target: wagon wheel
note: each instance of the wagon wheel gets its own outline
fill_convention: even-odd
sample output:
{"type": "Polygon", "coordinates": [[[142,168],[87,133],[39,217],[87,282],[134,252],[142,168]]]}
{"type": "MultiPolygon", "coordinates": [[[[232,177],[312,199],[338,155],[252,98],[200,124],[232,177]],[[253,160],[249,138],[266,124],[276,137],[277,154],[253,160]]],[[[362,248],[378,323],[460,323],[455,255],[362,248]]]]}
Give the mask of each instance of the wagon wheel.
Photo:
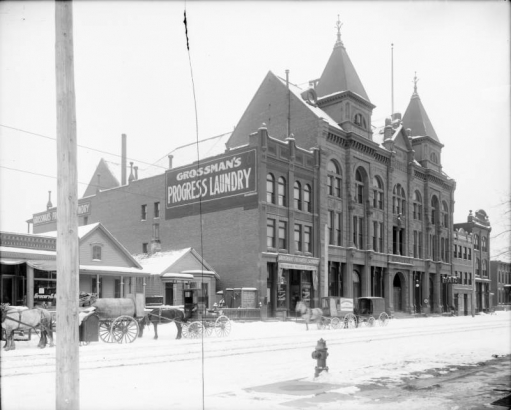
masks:
{"type": "Polygon", "coordinates": [[[111,331],[111,327],[112,321],[110,320],[105,320],[100,322],[99,329],[99,335],[102,340],[107,343],[112,343],[116,341],[111,331]]]}
{"type": "Polygon", "coordinates": [[[208,337],[212,335],[213,331],[213,329],[215,326],[214,322],[210,321],[205,321],[201,324],[203,324],[203,330],[204,336],[208,337]]]}
{"type": "Polygon", "coordinates": [[[367,319],[367,321],[366,325],[369,327],[373,327],[375,324],[375,318],[371,316],[367,319]]]}
{"type": "Polygon", "coordinates": [[[199,338],[202,336],[204,327],[203,326],[201,322],[197,321],[191,323],[187,326],[187,330],[188,338],[199,338]]]}
{"type": "Polygon", "coordinates": [[[120,316],[114,320],[111,326],[111,332],[113,335],[115,341],[119,343],[132,343],[137,337],[139,333],[139,327],[137,322],[134,317],[128,316],[120,316]]]}
{"type": "Polygon", "coordinates": [[[354,314],[350,313],[349,313],[345,316],[344,320],[345,324],[345,328],[351,329],[352,328],[356,328],[357,326],[357,318],[354,314]]]}
{"type": "Polygon", "coordinates": [[[333,317],[330,324],[332,329],[340,329],[341,327],[341,322],[339,318],[337,317],[333,317]]]}
{"type": "Polygon", "coordinates": [[[231,323],[230,319],[226,316],[221,316],[215,320],[215,331],[217,336],[221,337],[225,337],[229,335],[231,330],[231,323]]]}
{"type": "Polygon", "coordinates": [[[379,316],[379,318],[378,318],[380,326],[385,326],[388,324],[389,320],[389,316],[386,312],[382,312],[379,316]]]}
{"type": "Polygon", "coordinates": [[[189,324],[183,322],[182,324],[181,322],[182,330],[182,336],[185,338],[190,338],[189,332],[188,329],[189,324]]]}

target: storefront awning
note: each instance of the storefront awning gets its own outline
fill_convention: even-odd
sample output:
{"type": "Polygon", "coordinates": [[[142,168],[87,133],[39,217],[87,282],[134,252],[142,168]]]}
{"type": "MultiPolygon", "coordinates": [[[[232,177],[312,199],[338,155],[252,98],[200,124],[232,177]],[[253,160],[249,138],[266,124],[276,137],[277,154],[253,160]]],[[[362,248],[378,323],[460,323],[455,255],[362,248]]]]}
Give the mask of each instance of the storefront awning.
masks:
{"type": "Polygon", "coordinates": [[[25,263],[27,261],[23,260],[11,259],[6,259],[2,258],[1,260],[0,258],[0,264],[9,265],[17,265],[25,263]]]}
{"type": "Polygon", "coordinates": [[[193,276],[192,274],[180,273],[172,273],[168,272],[161,275],[162,281],[168,281],[172,280],[172,281],[176,280],[181,281],[191,281],[193,280],[193,276]]]}
{"type": "Polygon", "coordinates": [[[47,271],[56,271],[57,269],[57,264],[56,260],[27,260],[26,262],[28,266],[30,266],[35,269],[47,271]]]}
{"type": "Polygon", "coordinates": [[[298,264],[286,263],[280,263],[280,261],[278,265],[279,269],[285,269],[304,270],[310,270],[314,271],[318,269],[318,267],[316,266],[298,264]]]}

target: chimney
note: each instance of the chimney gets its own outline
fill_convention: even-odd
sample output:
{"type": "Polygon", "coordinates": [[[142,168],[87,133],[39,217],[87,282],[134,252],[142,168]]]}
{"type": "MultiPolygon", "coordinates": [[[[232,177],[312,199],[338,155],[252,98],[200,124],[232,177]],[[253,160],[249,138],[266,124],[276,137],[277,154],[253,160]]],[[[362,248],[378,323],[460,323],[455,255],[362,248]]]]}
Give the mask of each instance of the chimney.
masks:
{"type": "Polygon", "coordinates": [[[129,182],[131,183],[134,179],[133,166],[133,162],[130,162],[130,175],[128,179],[129,182]]]}
{"type": "Polygon", "coordinates": [[[168,156],[169,164],[169,169],[172,169],[173,165],[173,155],[169,154],[168,156]]]}
{"type": "Polygon", "coordinates": [[[134,166],[135,176],[135,180],[138,180],[138,166],[134,166]]]}
{"type": "Polygon", "coordinates": [[[49,192],[49,198],[47,204],[47,210],[53,207],[51,200],[51,191],[47,191],[49,192]]]}
{"type": "Polygon", "coordinates": [[[127,155],[127,139],[126,134],[122,134],[122,144],[121,165],[121,186],[126,185],[126,181],[127,155]]]}
{"type": "Polygon", "coordinates": [[[384,140],[390,139],[392,136],[393,132],[393,128],[391,124],[391,118],[387,118],[385,119],[384,136],[384,140]]]}
{"type": "Polygon", "coordinates": [[[395,123],[396,126],[400,124],[401,120],[401,113],[397,113],[399,112],[392,114],[392,121],[393,125],[395,123]]]}

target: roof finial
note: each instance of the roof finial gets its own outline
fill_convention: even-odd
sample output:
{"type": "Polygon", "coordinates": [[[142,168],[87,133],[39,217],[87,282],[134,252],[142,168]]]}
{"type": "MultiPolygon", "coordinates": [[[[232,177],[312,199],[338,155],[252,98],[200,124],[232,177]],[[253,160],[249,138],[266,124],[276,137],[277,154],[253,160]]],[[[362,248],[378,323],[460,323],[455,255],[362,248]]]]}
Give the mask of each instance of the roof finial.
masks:
{"type": "Polygon", "coordinates": [[[413,79],[414,85],[414,94],[417,94],[417,83],[419,80],[416,75],[416,71],[415,73],[414,80],[413,79]]]}
{"type": "Polygon", "coordinates": [[[337,43],[343,44],[341,40],[341,33],[340,31],[343,24],[340,20],[340,18],[338,14],[338,19],[336,23],[337,33],[337,43]]]}

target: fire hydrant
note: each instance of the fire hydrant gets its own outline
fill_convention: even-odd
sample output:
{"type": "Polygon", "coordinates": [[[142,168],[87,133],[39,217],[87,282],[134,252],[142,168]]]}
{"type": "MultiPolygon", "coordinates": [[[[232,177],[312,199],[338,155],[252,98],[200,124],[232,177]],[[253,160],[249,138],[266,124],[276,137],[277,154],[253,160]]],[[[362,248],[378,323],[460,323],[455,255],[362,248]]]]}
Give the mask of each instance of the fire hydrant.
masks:
{"type": "Polygon", "coordinates": [[[314,352],[312,352],[312,358],[317,360],[317,365],[315,368],[315,378],[318,377],[321,372],[324,371],[328,372],[328,368],[326,364],[326,359],[328,356],[328,351],[327,353],[328,348],[326,346],[326,341],[320,339],[317,343],[317,345],[314,352]]]}

